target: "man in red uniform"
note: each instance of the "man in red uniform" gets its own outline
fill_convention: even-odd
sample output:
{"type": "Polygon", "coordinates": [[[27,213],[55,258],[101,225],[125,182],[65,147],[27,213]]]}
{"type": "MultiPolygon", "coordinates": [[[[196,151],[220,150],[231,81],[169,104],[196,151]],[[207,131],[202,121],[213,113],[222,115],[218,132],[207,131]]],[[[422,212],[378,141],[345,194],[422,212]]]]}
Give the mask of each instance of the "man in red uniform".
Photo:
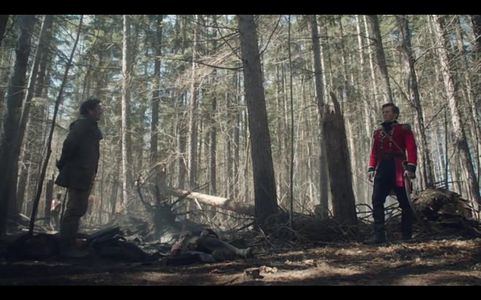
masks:
{"type": "Polygon", "coordinates": [[[402,240],[410,240],[412,236],[412,226],[413,214],[406,194],[404,177],[414,178],[416,169],[417,159],[417,149],[413,133],[408,124],[400,124],[396,121],[399,115],[399,108],[392,103],[387,103],[382,106],[383,119],[384,121],[379,128],[374,131],[372,148],[371,151],[368,171],[370,183],[374,180],[374,185],[372,198],[374,226],[374,238],[368,243],[378,244],[386,242],[384,206],[385,200],[392,190],[396,193],[397,199],[402,210],[401,223],[402,240]]]}

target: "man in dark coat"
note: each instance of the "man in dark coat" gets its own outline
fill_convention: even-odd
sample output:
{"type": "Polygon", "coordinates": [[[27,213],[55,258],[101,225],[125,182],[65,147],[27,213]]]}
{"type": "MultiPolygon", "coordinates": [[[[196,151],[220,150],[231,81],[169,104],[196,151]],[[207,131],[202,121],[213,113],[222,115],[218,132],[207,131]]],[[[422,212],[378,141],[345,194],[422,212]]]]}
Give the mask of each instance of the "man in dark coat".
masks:
{"type": "Polygon", "coordinates": [[[61,250],[68,255],[76,252],[76,237],[79,227],[80,218],[86,213],[88,205],[88,198],[94,182],[98,166],[99,156],[99,143],[102,138],[102,134],[97,123],[103,113],[103,109],[99,100],[95,98],[90,98],[82,103],[80,107],[80,117],[70,125],[70,129],[68,135],[63,144],[62,153],[57,165],[60,172],[54,183],[68,189],[68,203],[60,224],[61,250]]]}
{"type": "Polygon", "coordinates": [[[402,240],[410,240],[412,236],[412,225],[413,213],[410,206],[405,186],[405,177],[414,178],[417,164],[417,149],[413,133],[408,124],[400,124],[396,121],[399,115],[399,108],[392,103],[387,103],[382,106],[383,117],[384,121],[379,128],[374,131],[373,140],[368,169],[369,181],[374,181],[372,200],[373,207],[374,229],[374,238],[367,242],[377,244],[386,242],[385,226],[384,225],[385,220],[384,205],[386,197],[393,191],[396,195],[400,206],[402,210],[401,221],[402,240]]]}

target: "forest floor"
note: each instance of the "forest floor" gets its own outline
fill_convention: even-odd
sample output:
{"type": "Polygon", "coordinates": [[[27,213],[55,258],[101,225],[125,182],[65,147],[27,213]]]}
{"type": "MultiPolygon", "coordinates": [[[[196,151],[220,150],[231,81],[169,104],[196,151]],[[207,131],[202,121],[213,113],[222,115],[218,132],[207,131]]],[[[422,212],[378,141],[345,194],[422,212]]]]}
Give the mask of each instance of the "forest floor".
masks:
{"type": "Polygon", "coordinates": [[[41,261],[0,261],[0,285],[363,285],[481,285],[481,238],[469,239],[447,238],[432,240],[419,240],[407,243],[394,241],[381,246],[373,246],[360,243],[323,243],[304,245],[288,244],[284,247],[266,250],[258,249],[254,258],[215,263],[208,263],[179,266],[167,266],[158,261],[146,263],[130,263],[110,261],[105,259],[52,259],[41,261]]]}

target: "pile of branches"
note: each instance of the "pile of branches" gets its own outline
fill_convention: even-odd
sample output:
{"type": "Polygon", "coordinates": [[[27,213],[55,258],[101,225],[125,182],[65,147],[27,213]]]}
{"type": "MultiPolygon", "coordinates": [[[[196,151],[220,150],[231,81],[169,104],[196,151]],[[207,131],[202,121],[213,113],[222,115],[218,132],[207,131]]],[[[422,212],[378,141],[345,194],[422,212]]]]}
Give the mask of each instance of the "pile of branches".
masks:
{"type": "Polygon", "coordinates": [[[481,237],[481,224],[477,219],[478,212],[470,205],[470,201],[464,199],[457,193],[441,188],[427,189],[423,191],[413,199],[414,208],[423,232],[431,236],[436,235],[455,235],[468,238],[477,237],[481,237]]]}

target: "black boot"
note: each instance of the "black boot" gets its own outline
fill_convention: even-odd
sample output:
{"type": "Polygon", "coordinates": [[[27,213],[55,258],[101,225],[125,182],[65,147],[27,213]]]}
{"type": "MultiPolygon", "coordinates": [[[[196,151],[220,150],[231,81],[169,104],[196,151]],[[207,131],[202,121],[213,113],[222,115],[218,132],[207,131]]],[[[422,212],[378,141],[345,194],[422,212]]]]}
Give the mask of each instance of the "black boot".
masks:
{"type": "Polygon", "coordinates": [[[407,209],[402,211],[401,222],[402,241],[410,241],[412,238],[412,220],[413,218],[412,211],[407,209]]]}
{"type": "Polygon", "coordinates": [[[365,240],[365,244],[372,245],[377,245],[386,243],[386,235],[384,225],[380,224],[375,224],[374,227],[374,234],[372,238],[366,241],[365,240]]]}

